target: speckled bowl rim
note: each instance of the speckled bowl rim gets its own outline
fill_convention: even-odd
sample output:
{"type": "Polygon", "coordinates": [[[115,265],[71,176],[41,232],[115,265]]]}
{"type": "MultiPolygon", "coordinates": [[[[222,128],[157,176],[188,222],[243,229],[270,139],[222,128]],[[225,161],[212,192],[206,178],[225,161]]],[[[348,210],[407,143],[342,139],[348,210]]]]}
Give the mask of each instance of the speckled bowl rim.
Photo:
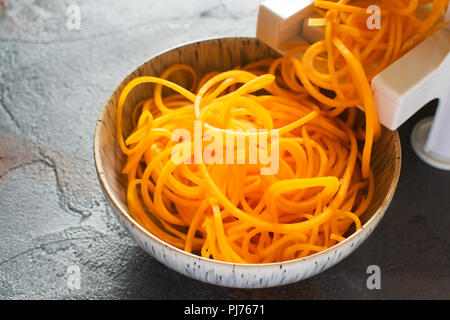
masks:
{"type": "Polygon", "coordinates": [[[161,52],[153,56],[145,62],[137,67],[122,80],[104,104],[97,120],[94,135],[94,159],[97,175],[103,191],[120,214],[145,235],[168,249],[191,258],[230,267],[235,267],[240,266],[248,268],[258,268],[269,267],[300,263],[304,261],[313,260],[320,256],[324,256],[344,245],[351,242],[373,224],[378,223],[379,217],[383,215],[388,208],[393,198],[399,180],[402,160],[401,143],[398,131],[393,131],[395,139],[396,164],[393,177],[387,193],[381,205],[359,230],[354,232],[344,240],[322,251],[311,254],[305,257],[285,261],[266,263],[237,263],[215,260],[187,252],[163,241],[151,233],[134,220],[128,212],[128,209],[123,207],[115,197],[113,192],[110,187],[105,175],[101,161],[99,146],[100,134],[102,121],[110,103],[114,95],[120,94],[119,89],[126,79],[130,78],[137,71],[152,60],[171,51],[202,42],[241,40],[260,41],[256,38],[252,37],[216,37],[184,43],[161,52]]]}

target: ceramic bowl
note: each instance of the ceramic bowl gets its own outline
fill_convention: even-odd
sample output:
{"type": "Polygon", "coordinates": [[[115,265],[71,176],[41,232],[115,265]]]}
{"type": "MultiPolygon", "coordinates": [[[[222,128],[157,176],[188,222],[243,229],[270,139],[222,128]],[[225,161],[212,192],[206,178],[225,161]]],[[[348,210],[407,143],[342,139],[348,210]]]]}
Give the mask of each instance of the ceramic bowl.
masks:
{"type": "MultiPolygon", "coordinates": [[[[123,226],[141,247],[149,254],[166,266],[186,276],[211,284],[239,288],[258,288],[279,286],[299,281],[315,275],[335,265],[354,251],[362,242],[366,240],[377,226],[391,203],[399,178],[401,163],[401,151],[398,133],[384,128],[380,139],[374,146],[372,161],[375,180],[375,192],[373,202],[362,217],[362,228],[352,234],[344,241],[326,250],[306,257],[284,262],[259,264],[241,264],[216,261],[183,251],[168,244],[154,236],[137,223],[127,211],[126,194],[127,181],[121,173],[125,159],[116,141],[115,119],[116,105],[121,91],[128,82],[139,76],[157,76],[166,68],[174,63],[188,63],[201,75],[213,70],[225,71],[264,57],[275,57],[279,55],[267,46],[254,38],[223,38],[202,41],[181,46],[158,55],[136,69],[124,79],[112,94],[101,111],[96,127],[94,141],[94,152],[95,164],[100,184],[109,204],[123,226]]],[[[124,113],[124,128],[125,134],[131,130],[130,110],[140,99],[149,98],[149,86],[141,85],[134,89],[128,97],[124,113]]]]}

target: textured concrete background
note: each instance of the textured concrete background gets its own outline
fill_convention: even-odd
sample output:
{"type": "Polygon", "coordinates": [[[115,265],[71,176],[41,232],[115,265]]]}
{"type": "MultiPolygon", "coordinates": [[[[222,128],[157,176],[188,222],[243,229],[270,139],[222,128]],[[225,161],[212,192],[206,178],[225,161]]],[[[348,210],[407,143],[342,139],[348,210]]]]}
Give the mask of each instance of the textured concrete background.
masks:
{"type": "Polygon", "coordinates": [[[92,154],[93,134],[98,114],[110,93],[130,71],[160,51],[191,41],[218,36],[254,36],[258,0],[178,0],[166,1],[132,0],[63,1],[59,0],[0,0],[0,299],[303,299],[429,299],[450,298],[450,173],[434,169],[421,162],[412,151],[409,142],[412,127],[421,117],[434,111],[435,106],[430,105],[400,128],[404,158],[401,178],[394,200],[384,219],[368,240],[349,257],[333,268],[305,281],[282,287],[258,290],[231,289],[207,285],[175,273],[153,259],[137,246],[125,232],[107,207],[96,178],[92,154]],[[368,265],[377,264],[381,269],[381,290],[369,290],[366,285],[368,265]],[[69,30],[66,25],[68,17],[66,11],[70,4],[77,4],[81,9],[81,30],[69,30]],[[80,267],[80,289],[68,286],[70,266],[80,267]]]}

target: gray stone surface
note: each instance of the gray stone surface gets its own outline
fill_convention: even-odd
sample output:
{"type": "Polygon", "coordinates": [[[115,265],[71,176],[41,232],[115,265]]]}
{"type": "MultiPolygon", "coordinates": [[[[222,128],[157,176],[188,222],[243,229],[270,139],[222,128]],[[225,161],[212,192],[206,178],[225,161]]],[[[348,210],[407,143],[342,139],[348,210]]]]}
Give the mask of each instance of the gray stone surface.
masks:
{"type": "Polygon", "coordinates": [[[400,182],[393,202],[385,217],[369,239],[349,257],[333,268],[305,281],[277,288],[250,290],[216,287],[187,278],[168,269],[149,256],[134,243],[121,227],[107,206],[97,181],[92,156],[93,132],[100,109],[110,93],[129,72],[158,52],[190,41],[219,36],[254,36],[258,0],[174,0],[170,1],[58,0],[0,0],[0,299],[308,299],[450,299],[450,173],[434,169],[421,162],[410,149],[409,138],[414,122],[435,110],[432,104],[402,126],[400,130],[404,158],[400,182]],[[81,30],[69,30],[66,25],[68,5],[76,3],[81,9],[81,30]],[[377,264],[381,269],[381,290],[369,290],[366,285],[368,265],[377,264]],[[81,278],[79,289],[68,286],[69,266],[79,266],[81,278]]]}

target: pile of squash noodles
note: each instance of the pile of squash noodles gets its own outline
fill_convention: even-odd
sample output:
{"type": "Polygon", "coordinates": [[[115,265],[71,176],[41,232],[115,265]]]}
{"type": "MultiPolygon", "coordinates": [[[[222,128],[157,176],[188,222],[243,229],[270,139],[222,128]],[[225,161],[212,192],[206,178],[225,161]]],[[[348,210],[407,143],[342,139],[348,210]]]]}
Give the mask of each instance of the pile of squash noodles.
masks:
{"type": "Polygon", "coordinates": [[[345,240],[349,232],[362,228],[360,218],[372,202],[375,185],[371,164],[372,146],[380,136],[381,129],[370,84],[372,78],[444,25],[442,17],[449,0],[403,0],[359,1],[342,0],[338,1],[316,1],[314,7],[323,20],[324,39],[309,45],[288,45],[289,52],[280,58],[265,58],[224,72],[212,71],[200,78],[190,65],[174,64],[157,77],[145,76],[135,78],[126,85],[119,98],[116,116],[117,141],[127,159],[122,171],[127,177],[127,201],[129,212],[138,224],[163,241],[180,249],[211,259],[236,263],[258,264],[291,260],[319,252],[345,240]],[[142,83],[155,84],[148,98],[137,103],[132,112],[133,131],[125,138],[122,126],[125,101],[131,90],[142,83]],[[381,12],[380,28],[369,29],[366,22],[369,16],[366,8],[376,4],[381,12]],[[268,174],[261,174],[268,164],[262,155],[270,154],[269,150],[277,150],[278,169],[268,174]],[[176,73],[183,73],[192,79],[193,87],[185,88],[169,80],[176,73]],[[210,132],[209,141],[204,135],[202,145],[194,144],[199,122],[202,132],[210,132]],[[230,139],[240,137],[244,144],[230,146],[230,139]],[[190,133],[190,138],[176,136],[180,129],[190,133]],[[363,121],[358,121],[358,107],[364,111],[363,121]],[[193,158],[209,154],[211,161],[193,158]],[[171,94],[163,94],[163,87],[170,89],[171,94]],[[174,155],[183,158],[182,162],[174,160],[174,155]],[[424,18],[422,13],[428,7],[424,18]]]}

